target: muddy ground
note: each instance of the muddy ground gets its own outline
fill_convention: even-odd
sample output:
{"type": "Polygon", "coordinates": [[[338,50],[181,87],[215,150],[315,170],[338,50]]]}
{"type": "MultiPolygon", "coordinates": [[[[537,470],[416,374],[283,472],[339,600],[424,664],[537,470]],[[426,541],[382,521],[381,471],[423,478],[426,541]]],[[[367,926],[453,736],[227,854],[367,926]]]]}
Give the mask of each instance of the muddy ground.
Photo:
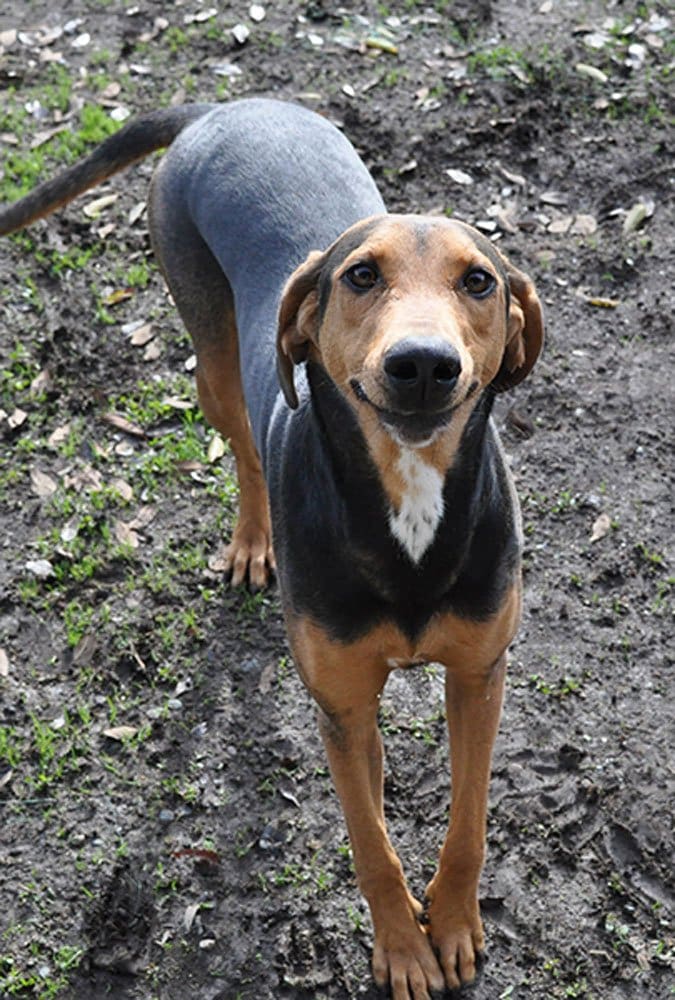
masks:
{"type": "MultiPolygon", "coordinates": [[[[666,4],[505,2],[355,5],[264,3],[262,12],[248,5],[56,0],[0,6],[0,137],[3,199],[55,169],[126,114],[175,101],[261,94],[297,99],[339,123],[367,161],[392,211],[445,212],[480,225],[537,283],[549,319],[546,352],[530,378],[499,406],[497,417],[521,495],[526,535],[524,621],[512,651],[506,705],[495,755],[482,900],[489,946],[475,999],[585,997],[609,1000],[673,995],[673,711],[668,699],[673,665],[673,174],[667,146],[673,45],[666,4]]],[[[291,666],[275,591],[260,598],[227,589],[216,559],[237,507],[230,462],[194,408],[190,348],[151,260],[142,209],[152,165],[149,161],[1,247],[0,876],[0,995],[147,1000],[369,997],[376,994],[369,977],[370,920],[354,884],[346,836],[313,720],[313,708],[291,666]],[[115,203],[90,204],[110,192],[115,203]]],[[[388,759],[386,794],[392,834],[417,894],[431,875],[446,822],[448,787],[441,676],[434,668],[392,676],[382,713],[388,759]]]]}

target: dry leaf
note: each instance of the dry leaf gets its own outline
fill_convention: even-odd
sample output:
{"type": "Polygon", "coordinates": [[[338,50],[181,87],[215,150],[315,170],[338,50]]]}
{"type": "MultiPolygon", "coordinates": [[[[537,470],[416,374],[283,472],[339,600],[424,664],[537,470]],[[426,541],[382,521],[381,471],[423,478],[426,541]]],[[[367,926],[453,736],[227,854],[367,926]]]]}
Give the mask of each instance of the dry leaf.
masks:
{"type": "Polygon", "coordinates": [[[201,903],[193,903],[186,907],[183,919],[183,928],[185,933],[189,933],[192,927],[195,918],[200,908],[201,903]]]}
{"type": "Polygon", "coordinates": [[[118,198],[118,194],[112,193],[98,197],[84,206],[83,211],[86,216],[91,219],[97,218],[104,209],[115,203],[118,198]]]}
{"type": "Polygon", "coordinates": [[[144,438],[146,437],[145,431],[138,425],[129,420],[120,414],[114,412],[110,412],[103,415],[103,420],[115,428],[135,437],[144,438]]]}
{"type": "Polygon", "coordinates": [[[578,214],[574,219],[571,230],[572,233],[582,235],[592,235],[597,231],[598,225],[597,221],[594,216],[587,214],[578,214]]]}
{"type": "Polygon", "coordinates": [[[575,69],[578,74],[594,80],[600,83],[607,83],[609,78],[603,71],[591,65],[590,65],[581,62],[576,64],[575,69]]]}
{"type": "Polygon", "coordinates": [[[207,454],[208,461],[212,464],[219,460],[225,453],[225,443],[220,434],[215,433],[211,439],[208,447],[207,454]]]}
{"type": "Polygon", "coordinates": [[[110,447],[106,448],[100,445],[94,440],[89,442],[92,453],[94,457],[106,460],[108,459],[111,453],[110,447]]]}
{"type": "Polygon", "coordinates": [[[130,211],[128,217],[129,225],[134,225],[144,214],[146,207],[146,201],[140,201],[130,211]]]}
{"type": "Polygon", "coordinates": [[[539,200],[545,204],[555,206],[564,206],[567,202],[567,195],[561,192],[549,190],[542,193],[539,200]]]}
{"type": "Polygon", "coordinates": [[[175,397],[166,397],[162,400],[162,404],[169,406],[174,409],[184,411],[192,409],[195,406],[192,402],[175,397]]]}
{"type": "Polygon", "coordinates": [[[72,475],[64,477],[64,486],[69,489],[72,488],[79,492],[85,490],[100,490],[103,485],[103,481],[101,473],[92,466],[86,465],[72,475]]]}
{"type": "Polygon", "coordinates": [[[174,469],[180,473],[188,474],[201,471],[204,467],[203,463],[195,460],[183,460],[175,463],[174,469]]]}
{"type": "Polygon", "coordinates": [[[54,575],[54,571],[51,563],[45,559],[41,559],[37,560],[30,560],[25,563],[25,570],[42,579],[45,579],[54,575]]]}
{"type": "Polygon", "coordinates": [[[517,64],[509,64],[508,67],[509,71],[522,83],[527,84],[530,82],[527,72],[521,67],[517,64]]]}
{"type": "Polygon", "coordinates": [[[418,165],[416,159],[412,159],[398,169],[398,175],[405,175],[414,172],[417,168],[418,165]]]}
{"type": "Polygon", "coordinates": [[[474,182],[473,177],[469,174],[459,169],[450,168],[445,170],[446,174],[454,183],[465,186],[471,186],[474,182]]]}
{"type": "Polygon", "coordinates": [[[535,432],[535,425],[531,418],[525,413],[512,406],[507,413],[505,419],[508,426],[524,437],[528,438],[533,436],[535,432]]]}
{"type": "Polygon", "coordinates": [[[611,518],[605,513],[603,513],[598,516],[593,525],[592,532],[589,539],[591,543],[596,542],[608,534],[611,528],[611,518]]]}
{"type": "Polygon", "coordinates": [[[654,211],[654,202],[650,199],[642,199],[631,207],[626,216],[623,223],[623,234],[627,235],[639,229],[647,219],[651,217],[654,211]]]}
{"type": "Polygon", "coordinates": [[[133,346],[145,346],[155,335],[153,324],[150,322],[144,322],[139,326],[135,326],[129,338],[130,342],[133,346]]]}
{"type": "Polygon", "coordinates": [[[506,232],[513,234],[517,233],[518,227],[511,213],[513,208],[505,209],[500,205],[493,205],[488,208],[488,215],[497,221],[501,229],[506,232]]]}
{"type": "Polygon", "coordinates": [[[264,668],[261,674],[258,686],[259,692],[264,695],[269,692],[276,674],[277,666],[276,660],[271,660],[264,668]]]}
{"type": "Polygon", "coordinates": [[[140,530],[142,529],[152,522],[156,515],[156,508],[150,505],[147,505],[139,508],[135,518],[129,522],[129,527],[135,530],[140,530]]]}
{"type": "Polygon", "coordinates": [[[32,381],[30,388],[32,393],[38,393],[43,391],[51,386],[51,375],[48,369],[42,369],[32,381]]]}
{"type": "MultiPolygon", "coordinates": [[[[379,36],[370,36],[365,39],[365,47],[384,52],[393,55],[398,55],[398,47],[392,42],[379,36]]],[[[321,39],[321,43],[323,44],[323,39],[321,39]]]]}
{"type": "Polygon", "coordinates": [[[42,49],[39,54],[39,61],[42,63],[46,63],[57,62],[62,65],[64,64],[63,52],[50,49],[42,49]]]}
{"type": "Polygon", "coordinates": [[[521,187],[526,186],[526,179],[521,175],[513,173],[500,165],[498,167],[499,171],[504,178],[511,183],[521,187]]]}
{"type": "Polygon", "coordinates": [[[107,305],[114,306],[133,297],[135,289],[128,287],[125,288],[115,289],[111,293],[104,297],[103,302],[107,305]]]}
{"type": "Polygon", "coordinates": [[[32,492],[37,496],[43,498],[51,496],[56,492],[58,485],[57,481],[47,474],[40,471],[39,469],[33,468],[30,473],[32,492]]]}
{"type": "Polygon", "coordinates": [[[547,227],[547,232],[554,234],[565,234],[570,230],[573,220],[572,216],[564,216],[552,221],[547,227]]]}
{"type": "Polygon", "coordinates": [[[145,349],[143,356],[144,362],[151,362],[156,360],[162,355],[162,343],[156,339],[148,343],[145,349]]]}
{"type": "Polygon", "coordinates": [[[102,90],[101,95],[102,99],[112,99],[117,97],[121,91],[121,84],[115,81],[110,83],[102,90]]]}
{"type": "Polygon", "coordinates": [[[226,557],[227,550],[226,546],[222,545],[218,552],[209,557],[208,562],[208,569],[215,573],[225,573],[230,567],[226,557]]]}
{"type": "Polygon", "coordinates": [[[75,665],[88,664],[99,647],[98,639],[95,633],[91,632],[84,635],[76,647],[73,654],[73,662],[75,665]]]}
{"type": "Polygon", "coordinates": [[[284,789],[283,787],[279,787],[278,790],[280,796],[291,803],[299,809],[302,808],[297,798],[294,794],[289,791],[284,789]]]}
{"type": "Polygon", "coordinates": [[[36,132],[31,142],[30,147],[32,149],[37,149],[48,142],[58,134],[69,129],[69,125],[65,123],[47,130],[36,132]]]}
{"type": "Polygon", "coordinates": [[[185,22],[189,24],[191,20],[198,23],[203,23],[218,15],[217,8],[212,7],[197,12],[189,18],[189,20],[185,22]]]}
{"type": "Polygon", "coordinates": [[[113,740],[122,742],[135,736],[138,731],[137,727],[126,725],[121,725],[119,726],[109,728],[103,731],[103,735],[108,738],[113,740]]]}
{"type": "Polygon", "coordinates": [[[75,521],[70,521],[65,524],[60,533],[60,538],[63,543],[68,544],[72,542],[77,536],[79,529],[79,524],[75,521]]]}
{"type": "Polygon", "coordinates": [[[128,546],[133,549],[137,549],[140,543],[137,533],[133,530],[129,524],[119,520],[115,520],[113,526],[116,539],[120,544],[128,546]]]}
{"type": "Polygon", "coordinates": [[[127,502],[130,502],[133,497],[133,490],[129,483],[119,477],[110,482],[110,488],[114,490],[121,498],[127,502]]]}
{"type": "Polygon", "coordinates": [[[21,426],[27,418],[28,414],[20,408],[16,408],[12,414],[8,418],[8,423],[11,429],[15,429],[21,426]]]}

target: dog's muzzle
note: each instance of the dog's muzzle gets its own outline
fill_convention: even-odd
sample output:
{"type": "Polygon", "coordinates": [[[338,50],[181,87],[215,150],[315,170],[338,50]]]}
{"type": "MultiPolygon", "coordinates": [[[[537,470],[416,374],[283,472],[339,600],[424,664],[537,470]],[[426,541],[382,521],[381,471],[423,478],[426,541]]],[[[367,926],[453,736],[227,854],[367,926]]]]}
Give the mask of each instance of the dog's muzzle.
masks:
{"type": "Polygon", "coordinates": [[[461,370],[461,360],[456,348],[441,338],[407,338],[398,342],[387,351],[383,359],[383,368],[389,409],[404,416],[436,414],[450,407],[461,370]]]}
{"type": "Polygon", "coordinates": [[[400,443],[418,446],[428,443],[450,422],[456,403],[455,395],[461,370],[461,362],[458,350],[440,338],[406,338],[396,343],[387,351],[382,360],[380,385],[384,396],[383,403],[374,403],[358,380],[352,380],[351,386],[358,399],[375,409],[384,425],[400,443]]]}

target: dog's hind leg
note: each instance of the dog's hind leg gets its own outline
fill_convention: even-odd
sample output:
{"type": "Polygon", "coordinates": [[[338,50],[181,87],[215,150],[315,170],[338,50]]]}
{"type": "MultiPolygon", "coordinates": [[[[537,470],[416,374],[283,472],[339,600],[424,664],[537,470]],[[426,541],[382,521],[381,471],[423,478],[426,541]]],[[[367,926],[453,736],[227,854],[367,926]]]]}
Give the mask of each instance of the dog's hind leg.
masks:
{"type": "Polygon", "coordinates": [[[254,588],[264,588],[274,567],[268,499],[260,458],[251,431],[241,380],[237,329],[231,288],[217,261],[189,219],[182,217],[174,202],[168,211],[164,206],[168,204],[154,182],[150,213],[153,247],[166,281],[182,319],[193,341],[197,357],[196,381],[200,405],[207,421],[229,441],[235,459],[239,486],[239,517],[230,542],[224,551],[225,567],[234,586],[247,582],[254,588]]]}

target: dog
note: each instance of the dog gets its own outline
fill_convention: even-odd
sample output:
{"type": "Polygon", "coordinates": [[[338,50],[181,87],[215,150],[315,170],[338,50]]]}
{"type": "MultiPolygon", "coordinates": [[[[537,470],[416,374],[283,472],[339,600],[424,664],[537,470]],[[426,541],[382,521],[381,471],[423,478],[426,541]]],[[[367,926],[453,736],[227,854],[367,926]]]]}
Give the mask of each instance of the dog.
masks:
{"type": "Polygon", "coordinates": [[[473,227],[444,217],[388,214],[373,179],[347,138],[324,118],[295,104],[259,98],[154,111],[130,122],[79,163],[0,212],[0,233],[20,229],[156,149],[169,147],[152,178],[148,212],[153,251],[196,349],[198,399],[207,420],[232,444],[240,488],[240,510],[225,560],[233,583],[259,588],[277,574],[290,646],[303,681],[318,706],[319,726],[349,833],[358,884],[370,907],[374,931],[373,974],[379,986],[389,985],[395,1000],[426,1000],[431,992],[472,982],[484,941],[477,891],[484,854],[489,770],[502,701],[507,649],[519,623],[521,528],[517,498],[490,414],[496,394],[521,383],[535,364],[543,343],[542,309],[532,282],[473,227]],[[377,720],[379,699],[390,671],[430,662],[445,666],[447,719],[451,746],[452,799],[448,832],[423,906],[412,896],[386,831],[383,801],[383,751],[377,720]]]}

